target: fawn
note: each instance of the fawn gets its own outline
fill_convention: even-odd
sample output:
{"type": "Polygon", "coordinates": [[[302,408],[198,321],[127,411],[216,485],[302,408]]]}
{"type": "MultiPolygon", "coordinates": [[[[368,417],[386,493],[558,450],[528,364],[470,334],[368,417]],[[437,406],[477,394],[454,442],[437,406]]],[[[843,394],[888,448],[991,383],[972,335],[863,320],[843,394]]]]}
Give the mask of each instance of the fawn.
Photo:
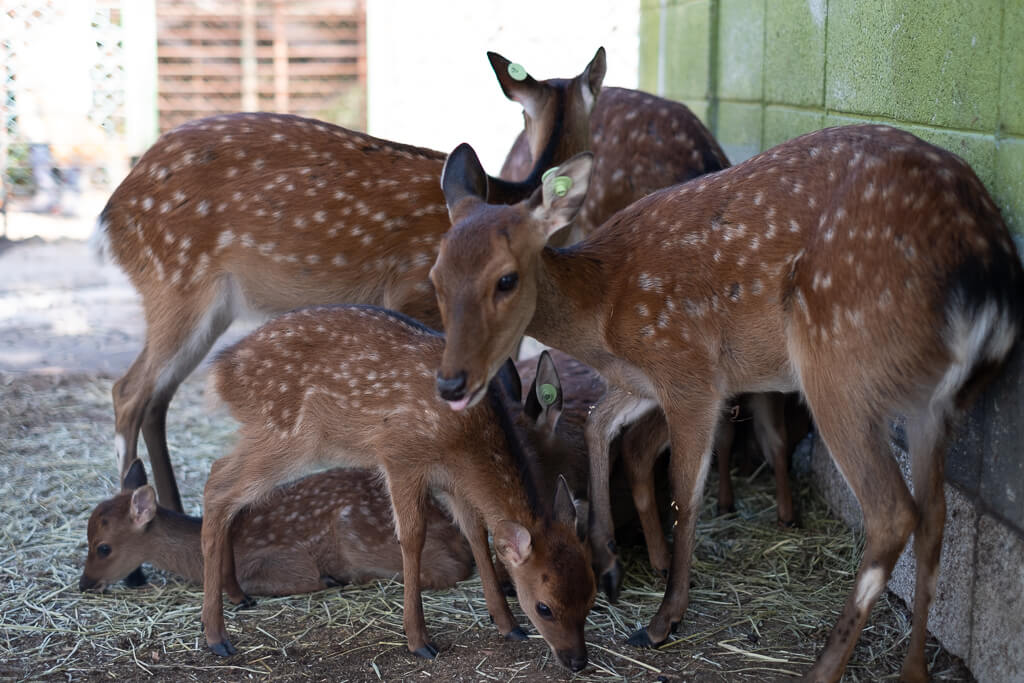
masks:
{"type": "MultiPolygon", "coordinates": [[[[397,310],[436,328],[441,323],[428,275],[442,234],[450,227],[439,181],[445,154],[383,140],[318,121],[288,115],[245,113],[196,120],[164,134],[143,156],[111,196],[99,218],[94,244],[100,252],[110,254],[141,295],[147,325],[145,346],[126,374],[114,384],[115,444],[122,478],[136,456],[140,430],[146,443],[160,502],[179,513],[182,509],[166,442],[166,413],[174,393],[233,320],[246,313],[269,316],[300,307],[336,303],[374,304],[397,310]]],[[[522,184],[487,178],[480,189],[494,202],[509,202],[525,196],[539,184],[540,172],[586,148],[587,118],[606,71],[603,47],[579,76],[554,83],[559,107],[546,107],[530,127],[536,167],[522,184]]]]}
{"type": "MultiPolygon", "coordinates": [[[[393,525],[391,503],[377,472],[359,469],[336,469],[310,476],[280,488],[240,513],[232,542],[238,583],[248,595],[286,595],[317,591],[332,586],[364,582],[377,578],[402,578],[402,556],[393,525]]],[[[202,519],[177,513],[157,504],[155,491],[147,482],[141,460],[136,459],[129,468],[120,494],[97,505],[90,517],[88,527],[88,556],[79,584],[80,590],[101,589],[127,576],[144,561],[198,583],[202,581],[203,567],[200,537],[202,519]]],[[[470,576],[474,565],[467,541],[446,513],[430,498],[424,504],[426,535],[420,581],[424,587],[434,589],[448,588],[470,576]]]]}
{"type": "Polygon", "coordinates": [[[997,208],[970,167],[957,156],[892,127],[868,125],[826,129],[788,141],[730,169],[654,193],[614,215],[588,239],[562,251],[545,247],[547,237],[570,222],[584,200],[591,168],[589,153],[562,164],[527,201],[507,207],[486,206],[477,192],[481,171],[472,148],[463,144],[450,154],[441,179],[453,222],[431,272],[448,338],[437,374],[437,391],[457,412],[478,403],[497,363],[524,333],[577,356],[632,396],[635,411],[657,404],[665,413],[671,437],[671,476],[677,526],[665,597],[652,621],[629,639],[643,647],[665,641],[686,610],[695,521],[723,399],[742,392],[800,391],[821,437],[859,500],[864,516],[866,545],[853,590],[808,679],[838,681],[869,614],[910,534],[914,533],[917,570],[913,628],[901,677],[919,681],[928,677],[924,653],[928,608],[933,596],[944,521],[943,456],[949,425],[973,394],[1003,363],[1018,339],[1024,308],[1021,262],[997,208]],[[914,490],[912,497],[886,447],[887,420],[896,413],[906,416],[914,490]]]}
{"type": "Polygon", "coordinates": [[[525,637],[510,611],[496,579],[486,538],[490,529],[498,557],[508,569],[524,611],[562,664],[576,672],[587,665],[583,628],[596,591],[584,540],[587,526],[585,510],[579,513],[566,483],[560,483],[549,514],[542,506],[528,469],[537,456],[526,457],[523,453],[544,448],[543,423],[531,424],[519,406],[519,379],[511,362],[500,363],[486,401],[474,409],[454,414],[435,395],[434,367],[440,362],[444,337],[401,314],[363,305],[303,309],[274,319],[217,357],[210,380],[241,426],[235,450],[214,463],[205,488],[202,539],[204,563],[203,621],[210,650],[223,657],[236,651],[227,638],[222,611],[222,588],[236,604],[247,599],[236,581],[231,550],[232,520],[249,504],[262,500],[274,487],[317,469],[342,464],[379,469],[390,494],[404,568],[404,625],[410,651],[425,658],[437,655],[437,648],[428,640],[420,597],[421,552],[424,541],[424,500],[431,487],[449,495],[455,521],[467,536],[482,582],[489,612],[503,635],[513,638],[525,637]]]}

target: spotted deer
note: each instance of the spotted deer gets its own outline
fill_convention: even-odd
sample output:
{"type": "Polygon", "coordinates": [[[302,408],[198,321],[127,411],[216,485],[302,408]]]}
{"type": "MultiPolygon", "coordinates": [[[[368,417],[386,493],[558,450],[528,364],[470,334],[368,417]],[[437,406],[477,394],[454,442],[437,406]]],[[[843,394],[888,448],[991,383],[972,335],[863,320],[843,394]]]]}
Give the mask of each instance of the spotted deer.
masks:
{"type": "Polygon", "coordinates": [[[1002,365],[1019,336],[1024,303],[1019,295],[1024,277],[1017,252],[997,208],[971,168],[957,156],[892,127],[868,125],[826,129],[788,141],[727,170],[654,193],[614,215],[589,238],[564,251],[545,247],[548,236],[570,222],[584,200],[592,163],[587,153],[561,165],[529,200],[504,208],[483,204],[479,163],[468,144],[450,154],[442,180],[453,221],[431,273],[448,337],[437,373],[438,391],[454,410],[475,406],[498,362],[524,333],[579,357],[642,403],[657,404],[666,414],[671,439],[671,480],[677,523],[665,597],[651,621],[628,640],[645,647],[665,641],[686,612],[696,516],[724,398],[743,392],[800,391],[821,437],[862,506],[866,536],[864,555],[842,613],[808,679],[838,681],[859,634],[911,532],[918,566],[912,631],[902,678],[926,680],[924,649],[928,608],[934,594],[944,518],[943,456],[950,423],[984,381],[1002,365]],[[885,444],[890,416],[906,417],[914,495],[910,494],[885,444]]]}
{"type": "MultiPolygon", "coordinates": [[[[656,190],[730,167],[730,161],[710,132],[686,105],[637,90],[602,87],[590,115],[590,149],[594,156],[588,191],[581,207],[565,232],[548,243],[556,246],[577,242],[590,234],[616,212],[656,190]]],[[[779,526],[794,526],[795,520],[789,477],[789,437],[799,430],[803,410],[778,393],[742,397],[753,424],[757,445],[775,472],[779,526]]],[[[654,465],[652,454],[668,445],[668,431],[663,419],[622,408],[633,403],[629,396],[618,397],[613,386],[609,397],[597,410],[588,427],[587,440],[597,452],[607,449],[627,422],[620,411],[628,410],[628,419],[645,422],[625,442],[644,449],[636,453],[628,447],[622,451],[634,479],[653,480],[643,469],[654,465]]],[[[524,105],[525,126],[510,151],[501,170],[501,177],[511,180],[526,178],[531,171],[530,133],[533,113],[541,111],[547,102],[559,102],[561,81],[518,81],[510,75],[508,60],[489,52],[492,66],[506,96],[524,105]]],[[[601,586],[613,603],[618,597],[622,574],[612,533],[611,496],[605,492],[610,474],[607,457],[595,452],[590,485],[594,501],[591,538],[601,586]]],[[[724,416],[719,425],[715,451],[719,474],[719,508],[723,513],[735,508],[729,464],[736,425],[724,416]]],[[[651,565],[664,573],[669,565],[668,544],[652,539],[652,517],[643,515],[651,565]]]]}
{"type": "Polygon", "coordinates": [[[390,496],[404,569],[404,626],[410,652],[432,658],[438,650],[428,639],[420,596],[421,551],[424,543],[424,505],[428,489],[448,494],[455,521],[467,536],[482,582],[489,613],[503,636],[525,638],[511,613],[495,577],[487,540],[490,529],[497,555],[510,572],[522,608],[562,664],[577,672],[588,663],[583,629],[595,592],[585,539],[586,514],[577,515],[573,495],[562,480],[549,513],[540,507],[525,451],[544,447],[543,426],[531,425],[519,409],[518,378],[510,361],[487,391],[488,400],[470,410],[452,413],[435,395],[434,367],[440,362],[444,337],[397,313],[366,306],[341,306],[289,312],[268,323],[219,356],[211,370],[211,382],[241,425],[236,449],[214,463],[205,488],[202,539],[204,563],[203,621],[208,645],[218,656],[233,654],[222,615],[222,588],[235,604],[247,600],[236,580],[231,549],[232,521],[247,505],[261,500],[276,486],[317,469],[343,464],[380,470],[390,496]]]}
{"type": "MultiPolygon", "coordinates": [[[[246,312],[265,317],[304,306],[338,303],[376,304],[408,314],[435,328],[441,324],[428,274],[442,234],[450,226],[439,182],[445,154],[384,140],[311,119],[278,114],[248,113],[219,116],[193,121],[165,134],[146,152],[110,198],[99,219],[94,244],[121,266],[141,296],[146,322],[145,346],[126,374],[114,384],[115,442],[122,477],[136,456],[139,431],[145,440],[160,501],[173,510],[182,510],[166,440],[166,411],[175,392],[233,320],[246,312]]],[[[490,201],[509,202],[525,196],[538,185],[541,172],[583,149],[576,128],[583,125],[605,72],[605,51],[601,49],[578,77],[561,82],[563,106],[545,109],[530,128],[537,164],[526,181],[515,183],[489,177],[485,189],[490,201]],[[558,119],[571,109],[572,118],[558,119]]]]}
{"type": "MultiPolygon", "coordinates": [[[[312,475],[277,489],[256,504],[240,512],[233,535],[233,552],[239,585],[247,595],[286,595],[313,592],[333,586],[366,582],[376,578],[402,578],[402,554],[395,534],[390,500],[377,472],[359,469],[336,469],[312,475]]],[[[99,590],[128,576],[143,561],[200,584],[204,575],[200,537],[202,519],[177,513],[157,504],[155,490],[148,484],[141,460],[135,460],[129,469],[120,494],[97,505],[88,522],[88,556],[79,584],[81,590],[99,590]]],[[[429,589],[445,589],[469,577],[473,569],[472,554],[464,537],[447,514],[431,499],[424,501],[425,535],[420,582],[429,589]]]]}

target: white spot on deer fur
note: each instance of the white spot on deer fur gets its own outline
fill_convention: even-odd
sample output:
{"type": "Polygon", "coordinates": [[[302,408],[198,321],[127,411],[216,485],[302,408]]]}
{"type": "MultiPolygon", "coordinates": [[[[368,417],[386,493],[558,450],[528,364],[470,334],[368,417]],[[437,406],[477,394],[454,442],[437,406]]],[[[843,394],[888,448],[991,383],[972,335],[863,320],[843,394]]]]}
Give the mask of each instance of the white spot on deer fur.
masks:
{"type": "Polygon", "coordinates": [[[638,315],[645,317],[649,315],[649,307],[645,304],[641,303],[636,305],[635,309],[638,315]]]}
{"type": "Polygon", "coordinates": [[[870,607],[881,592],[884,586],[885,580],[883,569],[876,567],[866,570],[858,582],[856,589],[855,602],[859,610],[866,610],[870,607]]]}
{"type": "Polygon", "coordinates": [[[311,254],[306,256],[306,260],[307,264],[312,265],[317,265],[320,261],[320,257],[315,254],[311,254]]]}
{"type": "Polygon", "coordinates": [[[221,250],[227,247],[233,243],[235,236],[231,230],[224,230],[218,235],[217,244],[217,251],[221,250]]]}
{"type": "Polygon", "coordinates": [[[755,195],[753,201],[755,206],[760,206],[763,202],[764,196],[763,192],[759,191],[755,195]]]}
{"type": "Polygon", "coordinates": [[[297,217],[293,219],[293,226],[299,229],[302,229],[306,227],[307,223],[305,218],[301,216],[297,216],[297,217]]]}
{"type": "Polygon", "coordinates": [[[203,199],[197,204],[196,213],[202,216],[207,216],[209,212],[210,204],[209,200],[203,199]]]}
{"type": "Polygon", "coordinates": [[[145,197],[142,202],[142,206],[144,211],[148,211],[154,206],[154,201],[152,197],[145,197]]]}
{"type": "Polygon", "coordinates": [[[879,300],[879,306],[882,308],[888,308],[892,304],[893,300],[893,296],[891,290],[887,287],[881,294],[879,300]]]}
{"type": "Polygon", "coordinates": [[[347,264],[347,260],[344,255],[339,253],[333,257],[331,262],[333,266],[339,267],[343,266],[347,264]]]}
{"type": "Polygon", "coordinates": [[[313,220],[318,223],[324,223],[326,220],[326,216],[327,216],[326,212],[322,210],[317,210],[313,215],[313,220]]]}

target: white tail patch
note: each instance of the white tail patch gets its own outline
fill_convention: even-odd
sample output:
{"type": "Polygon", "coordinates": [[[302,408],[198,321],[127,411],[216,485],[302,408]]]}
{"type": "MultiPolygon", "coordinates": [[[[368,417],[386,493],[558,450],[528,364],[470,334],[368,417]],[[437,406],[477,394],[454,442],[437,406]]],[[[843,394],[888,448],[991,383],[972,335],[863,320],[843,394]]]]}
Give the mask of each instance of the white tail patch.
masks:
{"type": "Polygon", "coordinates": [[[97,218],[94,229],[89,238],[88,243],[89,249],[99,263],[104,264],[112,261],[112,256],[108,231],[108,223],[101,217],[97,218]]]}

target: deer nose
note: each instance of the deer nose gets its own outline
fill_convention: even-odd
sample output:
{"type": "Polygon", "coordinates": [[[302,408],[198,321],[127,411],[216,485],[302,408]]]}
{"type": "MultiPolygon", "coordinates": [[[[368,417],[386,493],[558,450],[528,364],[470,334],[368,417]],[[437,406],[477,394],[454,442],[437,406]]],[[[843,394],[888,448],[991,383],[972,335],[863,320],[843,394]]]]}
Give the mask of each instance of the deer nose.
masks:
{"type": "Polygon", "coordinates": [[[457,401],[464,397],[466,386],[466,382],[467,376],[465,371],[461,371],[452,378],[446,378],[438,374],[437,379],[437,386],[439,394],[444,400],[451,401],[457,401]]]}
{"type": "Polygon", "coordinates": [[[578,672],[582,670],[587,666],[588,662],[586,654],[579,655],[569,654],[564,658],[564,663],[574,672],[578,672]]]}
{"type": "Polygon", "coordinates": [[[80,578],[79,585],[79,590],[85,592],[93,589],[97,587],[98,583],[97,581],[89,577],[83,573],[80,578]]]}

